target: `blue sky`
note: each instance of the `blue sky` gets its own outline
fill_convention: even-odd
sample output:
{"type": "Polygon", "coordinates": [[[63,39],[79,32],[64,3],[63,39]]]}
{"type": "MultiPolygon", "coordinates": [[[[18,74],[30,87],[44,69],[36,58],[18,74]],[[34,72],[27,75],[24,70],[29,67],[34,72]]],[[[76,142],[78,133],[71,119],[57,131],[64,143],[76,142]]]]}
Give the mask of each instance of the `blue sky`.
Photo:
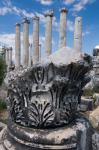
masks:
{"type": "MultiPolygon", "coordinates": [[[[42,45],[42,54],[44,50],[45,26],[45,18],[43,14],[47,11],[47,10],[52,9],[54,10],[53,25],[53,51],[56,51],[58,48],[59,27],[59,17],[60,15],[59,10],[61,7],[65,7],[69,10],[67,18],[67,37],[66,41],[68,47],[73,47],[74,21],[76,16],[81,16],[83,19],[83,44],[82,51],[91,54],[93,49],[96,45],[99,45],[99,0],[0,0],[0,42],[6,43],[7,45],[12,46],[14,50],[15,25],[17,21],[18,22],[21,23],[24,16],[27,16],[30,20],[31,21],[30,26],[30,42],[32,42],[32,18],[36,13],[40,18],[40,42],[42,45]]],[[[21,28],[21,33],[22,31],[22,26],[21,28]]]]}

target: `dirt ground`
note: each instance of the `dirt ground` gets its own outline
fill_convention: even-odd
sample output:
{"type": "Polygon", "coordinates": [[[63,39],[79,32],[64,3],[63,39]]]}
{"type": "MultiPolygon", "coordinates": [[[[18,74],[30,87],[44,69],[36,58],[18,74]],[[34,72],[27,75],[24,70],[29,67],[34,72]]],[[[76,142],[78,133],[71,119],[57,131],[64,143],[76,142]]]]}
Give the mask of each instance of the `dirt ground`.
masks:
{"type": "Polygon", "coordinates": [[[8,117],[8,113],[6,109],[2,111],[0,111],[0,122],[7,123],[8,117]]]}

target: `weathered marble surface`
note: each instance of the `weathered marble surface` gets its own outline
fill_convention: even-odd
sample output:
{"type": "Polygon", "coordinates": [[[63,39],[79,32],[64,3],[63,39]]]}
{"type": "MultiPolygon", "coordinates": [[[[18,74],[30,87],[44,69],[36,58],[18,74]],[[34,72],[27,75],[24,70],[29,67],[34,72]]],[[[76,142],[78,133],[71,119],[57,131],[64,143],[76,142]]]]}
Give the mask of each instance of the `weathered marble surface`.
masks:
{"type": "Polygon", "coordinates": [[[52,21],[53,15],[53,11],[50,11],[45,14],[46,19],[45,32],[45,56],[49,56],[52,52],[52,21]]]}
{"type": "Polygon", "coordinates": [[[33,67],[21,70],[18,70],[14,72],[10,72],[5,80],[7,84],[8,90],[8,96],[7,98],[9,114],[9,122],[8,127],[6,131],[3,135],[4,139],[1,141],[4,147],[9,150],[33,150],[31,149],[37,150],[41,149],[68,150],[92,150],[92,129],[89,122],[83,117],[78,115],[77,108],[81,100],[82,90],[85,85],[89,80],[87,72],[91,69],[88,63],[84,57],[83,59],[80,53],[73,58],[73,55],[66,62],[65,59],[61,61],[60,60],[54,63],[56,58],[61,58],[64,54],[62,50],[56,56],[52,56],[52,60],[46,63],[46,61],[40,64],[34,65],[33,67]]]}
{"type": "Polygon", "coordinates": [[[94,128],[98,128],[99,130],[99,105],[97,108],[90,113],[89,118],[89,119],[91,123],[94,128]]]}
{"type": "Polygon", "coordinates": [[[99,107],[99,93],[94,93],[93,97],[95,100],[94,104],[96,108],[98,105],[99,107]]]}
{"type": "Polygon", "coordinates": [[[16,29],[15,42],[15,67],[18,69],[20,67],[21,59],[21,45],[20,47],[21,44],[20,35],[21,37],[20,32],[20,25],[18,22],[16,25],[16,29]]]}
{"type": "Polygon", "coordinates": [[[78,103],[80,103],[80,98],[82,93],[82,89],[85,84],[89,81],[89,79],[86,75],[87,71],[88,71],[89,67],[87,64],[82,61],[77,63],[71,63],[70,65],[64,66],[56,66],[52,63],[45,65],[37,65],[30,69],[25,71],[20,74],[18,72],[18,78],[17,76],[13,78],[13,73],[10,78],[8,90],[8,102],[10,115],[13,121],[21,125],[29,127],[34,127],[41,128],[50,127],[54,126],[55,127],[67,124],[73,120],[75,116],[75,114],[77,110],[78,103]]]}
{"type": "Polygon", "coordinates": [[[95,132],[92,137],[92,144],[93,150],[99,150],[99,132],[95,132]]]}
{"type": "Polygon", "coordinates": [[[79,106],[79,110],[83,112],[88,111],[92,111],[94,108],[94,100],[91,98],[82,97],[81,100],[81,102],[79,106]]]}
{"type": "Polygon", "coordinates": [[[74,35],[74,47],[75,51],[80,52],[81,52],[82,48],[82,17],[76,17],[75,22],[74,35]]]}
{"type": "Polygon", "coordinates": [[[61,127],[53,129],[46,129],[42,130],[26,128],[21,126],[17,126],[16,124],[11,125],[12,128],[9,131],[9,126],[7,131],[6,128],[3,132],[2,136],[3,141],[2,139],[1,145],[3,146],[4,150],[6,149],[9,150],[37,150],[44,149],[49,150],[47,149],[60,150],[92,150],[92,144],[91,146],[92,141],[92,137],[91,139],[92,133],[93,135],[92,129],[89,123],[84,117],[78,116],[75,121],[68,126],[61,127]]]}

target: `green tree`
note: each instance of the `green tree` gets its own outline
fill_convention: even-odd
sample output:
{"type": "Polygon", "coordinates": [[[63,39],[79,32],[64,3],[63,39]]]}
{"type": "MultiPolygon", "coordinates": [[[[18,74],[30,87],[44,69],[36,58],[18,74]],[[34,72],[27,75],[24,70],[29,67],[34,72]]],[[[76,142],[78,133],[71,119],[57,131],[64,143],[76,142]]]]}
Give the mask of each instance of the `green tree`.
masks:
{"type": "Polygon", "coordinates": [[[0,85],[1,85],[5,76],[6,70],[6,64],[4,60],[0,57],[0,85]]]}

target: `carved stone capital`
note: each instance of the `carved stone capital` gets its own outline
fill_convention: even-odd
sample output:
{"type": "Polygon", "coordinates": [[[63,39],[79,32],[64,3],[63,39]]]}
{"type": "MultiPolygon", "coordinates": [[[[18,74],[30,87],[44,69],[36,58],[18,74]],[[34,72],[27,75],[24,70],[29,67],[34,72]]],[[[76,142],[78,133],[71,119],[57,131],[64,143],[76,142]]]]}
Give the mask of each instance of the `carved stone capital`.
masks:
{"type": "Polygon", "coordinates": [[[24,126],[28,127],[45,128],[49,127],[50,128],[59,126],[63,126],[71,122],[75,117],[75,116],[77,109],[78,103],[80,103],[80,98],[82,94],[82,90],[83,86],[87,83],[89,78],[85,77],[88,70],[88,66],[85,65],[84,62],[79,62],[77,63],[72,63],[66,66],[56,66],[52,63],[49,64],[44,66],[45,65],[37,65],[23,73],[18,77],[14,80],[10,82],[8,93],[9,93],[9,102],[10,114],[13,121],[18,124],[24,126]]]}

